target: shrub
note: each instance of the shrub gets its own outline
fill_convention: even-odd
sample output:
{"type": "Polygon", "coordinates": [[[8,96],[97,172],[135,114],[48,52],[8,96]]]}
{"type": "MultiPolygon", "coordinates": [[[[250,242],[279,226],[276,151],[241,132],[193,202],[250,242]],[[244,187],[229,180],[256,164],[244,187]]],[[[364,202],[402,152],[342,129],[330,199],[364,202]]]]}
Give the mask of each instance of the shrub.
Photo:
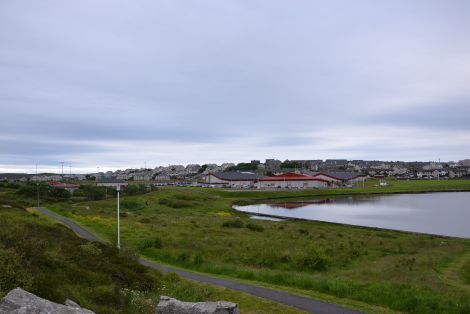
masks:
{"type": "Polygon", "coordinates": [[[166,278],[164,279],[170,283],[174,283],[179,282],[181,281],[181,277],[177,274],[173,272],[169,272],[171,273],[166,274],[164,278],[166,278]]]}
{"type": "Polygon", "coordinates": [[[323,250],[313,246],[306,249],[304,253],[300,255],[297,259],[297,263],[299,267],[309,270],[317,271],[321,271],[326,270],[329,266],[331,262],[329,257],[328,257],[323,250]]]}
{"type": "Polygon", "coordinates": [[[36,198],[38,194],[41,199],[45,199],[49,201],[63,201],[67,200],[71,198],[71,193],[64,189],[52,187],[42,183],[37,185],[35,184],[27,184],[20,187],[16,192],[16,194],[28,198],[36,198]]]}
{"type": "Polygon", "coordinates": [[[159,204],[165,205],[169,207],[176,208],[182,208],[191,206],[193,204],[190,202],[185,200],[173,199],[167,198],[163,198],[159,200],[159,204]]]}
{"type": "Polygon", "coordinates": [[[242,228],[244,227],[244,223],[239,219],[235,219],[237,220],[232,220],[224,222],[222,225],[222,227],[229,228],[242,228]]]}
{"type": "Polygon", "coordinates": [[[28,272],[27,268],[22,265],[22,256],[18,254],[15,250],[11,249],[0,249],[0,295],[20,286],[24,289],[30,289],[33,283],[32,274],[28,272]]]}
{"type": "Polygon", "coordinates": [[[467,260],[467,261],[463,266],[461,270],[461,274],[463,279],[465,283],[470,284],[470,260],[467,260]]]}
{"type": "Polygon", "coordinates": [[[256,224],[250,223],[249,222],[246,226],[249,230],[253,231],[260,232],[264,231],[264,228],[261,226],[256,224]]]}
{"type": "Polygon", "coordinates": [[[161,249],[162,247],[162,241],[160,238],[156,238],[154,239],[146,239],[142,241],[139,245],[140,250],[141,249],[154,248],[161,249]]]}
{"type": "Polygon", "coordinates": [[[71,198],[71,193],[67,190],[60,188],[49,187],[48,189],[47,198],[48,200],[57,201],[62,201],[67,200],[71,198]]]}
{"type": "Polygon", "coordinates": [[[141,210],[145,208],[145,204],[140,202],[136,200],[125,200],[121,202],[122,207],[128,210],[133,211],[137,211],[141,210]]]}
{"type": "Polygon", "coordinates": [[[196,200],[196,196],[192,195],[184,194],[179,194],[175,195],[175,198],[181,200],[191,201],[192,200],[196,200]]]}
{"type": "Polygon", "coordinates": [[[204,262],[203,258],[200,254],[196,254],[193,258],[193,264],[198,265],[202,264],[204,262]]]}
{"type": "Polygon", "coordinates": [[[148,224],[152,222],[151,219],[147,218],[144,218],[140,219],[140,222],[143,223],[148,224]]]}
{"type": "Polygon", "coordinates": [[[394,235],[389,233],[381,232],[379,232],[375,234],[377,235],[375,236],[383,238],[395,239],[398,237],[394,235]]]}
{"type": "Polygon", "coordinates": [[[92,242],[88,242],[88,243],[81,245],[80,244],[80,249],[86,253],[86,254],[94,256],[99,256],[102,252],[100,248],[92,242]]]}
{"type": "Polygon", "coordinates": [[[86,199],[91,201],[94,200],[100,200],[105,199],[107,192],[107,191],[106,187],[101,187],[90,185],[81,185],[79,190],[80,190],[79,194],[83,193],[83,194],[86,198],[86,199]]]}
{"type": "Polygon", "coordinates": [[[144,194],[149,191],[148,190],[147,186],[143,184],[129,184],[124,190],[124,194],[129,195],[135,195],[144,194]]]}
{"type": "Polygon", "coordinates": [[[184,263],[188,262],[190,258],[190,254],[186,252],[183,252],[178,255],[177,260],[178,261],[182,263],[184,263]]]}

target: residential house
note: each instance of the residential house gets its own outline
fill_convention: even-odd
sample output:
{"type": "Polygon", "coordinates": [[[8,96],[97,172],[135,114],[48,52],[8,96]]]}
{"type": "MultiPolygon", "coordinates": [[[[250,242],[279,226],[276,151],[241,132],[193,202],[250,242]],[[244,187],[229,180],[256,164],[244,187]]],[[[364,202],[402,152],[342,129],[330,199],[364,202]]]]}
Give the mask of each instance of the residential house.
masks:
{"type": "Polygon", "coordinates": [[[118,179],[114,178],[102,178],[96,180],[96,185],[98,186],[109,187],[113,187],[117,189],[121,189],[125,188],[128,184],[129,183],[125,180],[118,179]]]}

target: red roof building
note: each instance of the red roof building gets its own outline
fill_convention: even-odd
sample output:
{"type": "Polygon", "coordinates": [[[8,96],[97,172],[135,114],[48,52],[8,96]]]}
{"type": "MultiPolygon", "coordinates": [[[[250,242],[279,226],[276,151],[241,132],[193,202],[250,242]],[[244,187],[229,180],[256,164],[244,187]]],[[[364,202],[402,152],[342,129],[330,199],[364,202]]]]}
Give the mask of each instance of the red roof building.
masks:
{"type": "Polygon", "coordinates": [[[55,188],[61,188],[69,191],[72,192],[78,189],[81,186],[74,184],[60,182],[52,181],[47,183],[49,184],[48,185],[55,188]]]}

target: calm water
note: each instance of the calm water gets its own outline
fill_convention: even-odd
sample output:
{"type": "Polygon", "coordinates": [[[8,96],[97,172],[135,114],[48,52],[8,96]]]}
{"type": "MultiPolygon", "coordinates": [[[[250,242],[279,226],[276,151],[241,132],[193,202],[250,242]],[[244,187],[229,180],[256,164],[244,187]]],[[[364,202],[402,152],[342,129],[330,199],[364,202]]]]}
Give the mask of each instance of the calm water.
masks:
{"type": "Polygon", "coordinates": [[[442,192],[440,193],[410,194],[401,194],[384,196],[364,197],[353,197],[297,202],[290,202],[271,204],[263,204],[243,206],[234,206],[235,209],[256,214],[263,214],[286,217],[298,218],[357,225],[443,235],[470,238],[470,192],[442,192]]]}

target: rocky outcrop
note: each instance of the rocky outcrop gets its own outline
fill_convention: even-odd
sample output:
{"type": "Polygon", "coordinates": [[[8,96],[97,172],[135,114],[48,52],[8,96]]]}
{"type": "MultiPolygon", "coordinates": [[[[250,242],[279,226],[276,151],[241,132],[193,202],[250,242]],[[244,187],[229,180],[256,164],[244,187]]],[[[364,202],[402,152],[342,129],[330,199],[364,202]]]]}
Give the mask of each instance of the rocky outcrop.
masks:
{"type": "Polygon", "coordinates": [[[96,314],[89,310],[81,308],[78,304],[70,300],[67,300],[65,305],[58,304],[41,298],[20,288],[16,288],[8,293],[0,302],[0,314],[23,314],[27,313],[42,314],[96,314]]]}
{"type": "Polygon", "coordinates": [[[165,296],[161,296],[160,301],[156,308],[156,314],[239,314],[239,310],[237,304],[229,302],[222,301],[212,302],[199,302],[195,303],[189,302],[184,302],[165,296]]]}

